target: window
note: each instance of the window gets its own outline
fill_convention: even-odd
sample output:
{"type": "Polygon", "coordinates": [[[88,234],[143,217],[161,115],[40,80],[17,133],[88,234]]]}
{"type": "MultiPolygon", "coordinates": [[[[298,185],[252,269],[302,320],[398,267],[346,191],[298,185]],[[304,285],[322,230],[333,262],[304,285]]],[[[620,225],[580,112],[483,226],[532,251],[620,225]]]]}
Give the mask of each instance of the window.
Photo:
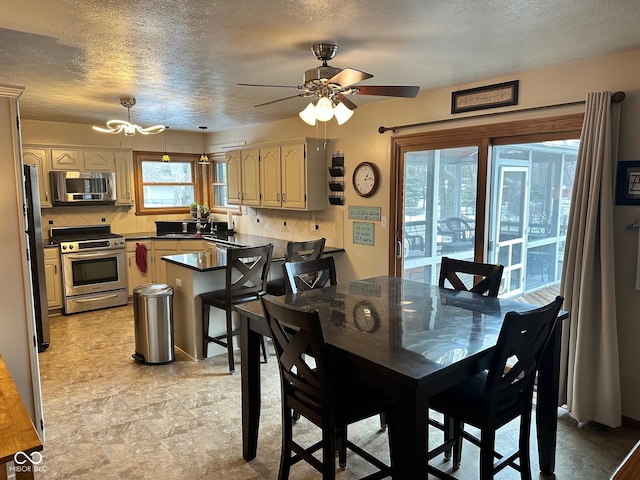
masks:
{"type": "Polygon", "coordinates": [[[154,214],[183,213],[189,211],[189,206],[193,201],[201,203],[198,187],[198,174],[197,163],[198,157],[190,155],[171,154],[171,162],[161,162],[158,154],[137,154],[134,159],[136,187],[137,214],[154,214]]]}
{"type": "Polygon", "coordinates": [[[229,210],[239,211],[239,207],[234,205],[229,205],[227,202],[227,167],[224,154],[213,154],[212,157],[210,171],[210,205],[212,211],[225,212],[229,210]]]}

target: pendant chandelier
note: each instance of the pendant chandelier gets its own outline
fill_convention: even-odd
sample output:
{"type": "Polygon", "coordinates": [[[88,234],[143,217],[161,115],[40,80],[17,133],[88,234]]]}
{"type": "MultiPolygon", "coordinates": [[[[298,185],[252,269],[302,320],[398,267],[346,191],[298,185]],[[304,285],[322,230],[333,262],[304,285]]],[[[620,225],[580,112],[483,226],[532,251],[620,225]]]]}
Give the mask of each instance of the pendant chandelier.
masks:
{"type": "Polygon", "coordinates": [[[168,153],[167,152],[167,144],[166,139],[167,131],[170,127],[166,126],[165,125],[163,135],[164,133],[164,153],[161,159],[162,162],[166,162],[166,163],[170,162],[170,157],[168,153]]]}
{"type": "Polygon", "coordinates": [[[130,109],[137,103],[134,97],[124,97],[120,99],[121,106],[127,108],[128,116],[128,121],[118,120],[111,120],[107,122],[107,128],[93,126],[94,130],[104,133],[114,134],[123,133],[127,136],[132,136],[138,133],[145,135],[162,133],[165,129],[165,126],[161,125],[157,125],[146,128],[131,123],[130,109]]]}
{"type": "Polygon", "coordinates": [[[205,132],[208,127],[204,126],[200,126],[202,127],[198,127],[202,130],[202,153],[199,162],[199,164],[209,164],[209,159],[205,152],[205,132]]]}

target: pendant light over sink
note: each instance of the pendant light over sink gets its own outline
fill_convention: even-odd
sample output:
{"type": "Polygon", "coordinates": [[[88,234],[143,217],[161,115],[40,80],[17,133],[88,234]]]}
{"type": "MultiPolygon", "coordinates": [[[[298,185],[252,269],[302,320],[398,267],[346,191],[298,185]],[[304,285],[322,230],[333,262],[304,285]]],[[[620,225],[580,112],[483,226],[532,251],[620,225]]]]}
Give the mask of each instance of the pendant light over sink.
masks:
{"type": "Polygon", "coordinates": [[[167,130],[170,128],[167,126],[165,126],[164,135],[164,153],[161,159],[161,161],[166,163],[170,162],[170,157],[168,153],[167,152],[167,145],[166,138],[167,130]]]}
{"type": "Polygon", "coordinates": [[[93,126],[93,129],[102,133],[117,134],[123,132],[127,136],[132,136],[138,133],[145,135],[162,133],[165,129],[165,126],[161,125],[157,125],[150,127],[144,128],[138,125],[131,123],[130,109],[137,103],[134,97],[124,97],[120,99],[121,106],[127,108],[128,116],[128,121],[118,120],[111,120],[107,122],[107,128],[93,126]]]}
{"type": "Polygon", "coordinates": [[[202,144],[203,142],[202,153],[199,162],[199,164],[203,164],[204,165],[209,164],[209,159],[205,152],[205,132],[208,127],[204,126],[200,126],[202,127],[198,127],[202,130],[202,144]]]}

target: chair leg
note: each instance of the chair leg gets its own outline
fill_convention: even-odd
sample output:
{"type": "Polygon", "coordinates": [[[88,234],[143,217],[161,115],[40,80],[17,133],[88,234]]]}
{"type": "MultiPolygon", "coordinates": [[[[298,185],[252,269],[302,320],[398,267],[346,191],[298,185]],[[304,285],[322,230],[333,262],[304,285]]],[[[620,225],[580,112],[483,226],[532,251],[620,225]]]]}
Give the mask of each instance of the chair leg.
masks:
{"type": "Polygon", "coordinates": [[[387,430],[387,423],[386,414],[387,413],[383,412],[379,414],[380,420],[380,431],[383,432],[387,430]]]}
{"type": "Polygon", "coordinates": [[[203,302],[202,308],[203,322],[203,358],[207,359],[208,355],[209,335],[209,322],[210,306],[203,302]]]}
{"type": "Polygon", "coordinates": [[[521,474],[521,480],[532,480],[530,460],[530,437],[531,415],[531,406],[527,412],[520,416],[520,427],[519,450],[520,457],[519,461],[521,474]]]}
{"type": "Polygon", "coordinates": [[[323,480],[328,479],[335,479],[335,457],[337,438],[337,432],[322,428],[322,440],[323,444],[322,451],[322,476],[323,480]]]}
{"type": "Polygon", "coordinates": [[[481,433],[480,450],[480,480],[493,480],[494,476],[494,472],[493,468],[494,460],[495,436],[495,430],[492,428],[483,428],[481,433]]]}
{"type": "Polygon", "coordinates": [[[288,480],[289,478],[291,463],[291,450],[289,446],[293,435],[291,422],[286,418],[291,414],[291,410],[283,405],[282,412],[282,438],[281,455],[278,480],[288,480]]]}
{"type": "MultiPolygon", "coordinates": [[[[454,419],[450,416],[445,414],[443,420],[444,430],[443,435],[444,433],[444,442],[446,443],[454,438],[454,419]]],[[[445,462],[451,459],[453,447],[444,452],[445,462]]]]}
{"type": "Polygon", "coordinates": [[[336,441],[336,447],[338,451],[339,461],[339,466],[342,470],[346,469],[347,463],[347,425],[337,430],[336,441]]]}
{"type": "Polygon", "coordinates": [[[229,370],[230,374],[235,374],[235,369],[233,337],[233,332],[232,315],[233,311],[230,309],[226,309],[226,326],[227,330],[226,334],[227,348],[228,354],[229,370]]]}
{"type": "Polygon", "coordinates": [[[268,348],[267,337],[263,336],[262,337],[261,346],[263,353],[264,362],[268,364],[270,356],[269,353],[268,348]]]}
{"type": "Polygon", "coordinates": [[[459,468],[461,461],[462,448],[463,442],[462,431],[464,428],[464,423],[455,419],[450,419],[450,423],[452,424],[452,434],[455,439],[455,443],[453,449],[453,463],[452,467],[453,471],[457,470],[459,468]]]}

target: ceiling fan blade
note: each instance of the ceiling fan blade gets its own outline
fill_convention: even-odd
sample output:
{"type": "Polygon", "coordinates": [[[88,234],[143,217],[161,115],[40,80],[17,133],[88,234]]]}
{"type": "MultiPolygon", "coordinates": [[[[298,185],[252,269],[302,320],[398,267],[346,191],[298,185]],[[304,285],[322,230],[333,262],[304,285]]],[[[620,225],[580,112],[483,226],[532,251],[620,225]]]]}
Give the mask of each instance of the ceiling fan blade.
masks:
{"type": "Polygon", "coordinates": [[[358,93],[362,95],[374,95],[398,97],[414,98],[417,94],[419,90],[419,86],[357,86],[358,93]]]}
{"type": "Polygon", "coordinates": [[[352,102],[344,95],[340,93],[337,96],[344,105],[351,110],[355,110],[358,106],[352,102]]]}
{"type": "Polygon", "coordinates": [[[258,84],[238,83],[237,85],[243,86],[264,87],[288,88],[297,88],[295,89],[301,88],[297,86],[281,85],[262,84],[258,84]]]}
{"type": "Polygon", "coordinates": [[[304,97],[306,93],[303,93],[299,94],[285,97],[270,101],[254,105],[254,107],[258,107],[267,105],[275,103],[293,98],[300,97],[304,97]]]}
{"type": "Polygon", "coordinates": [[[338,84],[343,88],[373,77],[373,75],[365,72],[350,68],[345,68],[328,80],[329,83],[333,83],[338,84]]]}

